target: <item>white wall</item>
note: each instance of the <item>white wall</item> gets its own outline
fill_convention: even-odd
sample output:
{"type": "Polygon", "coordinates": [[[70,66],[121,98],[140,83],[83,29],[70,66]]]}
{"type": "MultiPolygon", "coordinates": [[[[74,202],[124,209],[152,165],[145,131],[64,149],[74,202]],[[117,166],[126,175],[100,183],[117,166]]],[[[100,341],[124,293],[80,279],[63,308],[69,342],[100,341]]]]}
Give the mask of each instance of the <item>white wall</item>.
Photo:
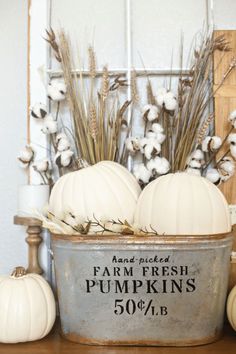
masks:
{"type": "Polygon", "coordinates": [[[0,89],[0,274],[9,273],[16,266],[20,265],[27,266],[27,248],[24,240],[25,236],[24,228],[13,225],[13,217],[16,212],[16,207],[17,185],[22,184],[26,182],[26,176],[19,167],[16,161],[16,157],[21,146],[25,144],[26,132],[26,99],[27,101],[26,88],[27,52],[27,0],[0,0],[0,76],[1,80],[0,89]]]}
{"type": "Polygon", "coordinates": [[[222,29],[229,30],[236,29],[236,1],[234,0],[213,0],[214,18],[215,28],[218,29],[222,29]]]}

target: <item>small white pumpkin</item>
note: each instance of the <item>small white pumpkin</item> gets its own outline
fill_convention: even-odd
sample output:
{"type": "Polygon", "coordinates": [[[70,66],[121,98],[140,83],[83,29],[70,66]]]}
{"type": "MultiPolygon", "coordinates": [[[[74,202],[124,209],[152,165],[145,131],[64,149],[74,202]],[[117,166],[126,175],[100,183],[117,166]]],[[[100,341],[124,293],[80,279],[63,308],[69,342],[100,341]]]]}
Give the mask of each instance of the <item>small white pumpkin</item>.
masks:
{"type": "Polygon", "coordinates": [[[47,335],[51,329],[55,321],[56,313],[56,307],[54,297],[51,289],[47,282],[40,275],[34,274],[26,274],[24,267],[17,267],[14,271],[11,276],[0,277],[0,342],[5,343],[14,343],[32,341],[40,339],[47,335]]]}
{"type": "Polygon", "coordinates": [[[230,323],[233,329],[236,331],[236,286],[234,286],[229,295],[227,301],[227,316],[230,323]]]}
{"type": "Polygon", "coordinates": [[[221,191],[212,183],[205,178],[182,172],[178,173],[165,175],[158,178],[152,182],[144,189],[139,198],[135,214],[135,224],[141,228],[146,228],[151,232],[153,227],[159,234],[174,235],[204,235],[224,233],[231,231],[231,225],[228,205],[221,191]]]}
{"type": "Polygon", "coordinates": [[[70,212],[75,215],[85,219],[93,220],[94,216],[99,220],[126,220],[132,224],[134,217],[134,213],[136,205],[141,189],[134,176],[124,167],[117,163],[109,161],[103,161],[91,166],[87,167],[74,172],[69,173],[63,176],[57,181],[52,190],[49,203],[49,209],[57,218],[63,218],[66,212],[70,212]]]}

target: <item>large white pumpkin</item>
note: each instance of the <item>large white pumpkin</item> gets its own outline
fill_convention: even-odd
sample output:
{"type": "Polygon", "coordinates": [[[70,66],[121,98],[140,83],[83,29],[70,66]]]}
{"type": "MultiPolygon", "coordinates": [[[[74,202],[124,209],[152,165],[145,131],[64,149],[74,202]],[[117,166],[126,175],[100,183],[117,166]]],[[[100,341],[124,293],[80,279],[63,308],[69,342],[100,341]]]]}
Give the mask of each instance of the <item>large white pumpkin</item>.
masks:
{"type": "Polygon", "coordinates": [[[139,227],[146,228],[150,231],[152,226],[159,234],[174,235],[206,235],[230,232],[231,228],[230,216],[228,205],[221,191],[212,183],[205,178],[182,172],[170,174],[160,177],[152,182],[144,189],[139,198],[135,214],[135,224],[139,227]]]}
{"type": "Polygon", "coordinates": [[[40,339],[47,335],[51,329],[55,321],[56,313],[56,309],[54,297],[51,289],[47,282],[39,275],[35,274],[26,274],[23,267],[17,267],[12,276],[0,277],[0,342],[5,343],[14,343],[32,341],[40,339]]]}
{"type": "Polygon", "coordinates": [[[49,208],[52,213],[61,219],[66,212],[70,211],[75,215],[85,219],[93,219],[94,215],[98,220],[107,220],[116,219],[126,220],[131,223],[133,222],[135,208],[141,190],[139,185],[133,175],[124,167],[117,163],[109,161],[103,161],[96,164],[65,175],[57,181],[52,190],[49,203],[49,208]]]}
{"type": "Polygon", "coordinates": [[[229,295],[227,301],[227,316],[230,323],[233,329],[236,331],[236,286],[234,286],[229,295]]]}

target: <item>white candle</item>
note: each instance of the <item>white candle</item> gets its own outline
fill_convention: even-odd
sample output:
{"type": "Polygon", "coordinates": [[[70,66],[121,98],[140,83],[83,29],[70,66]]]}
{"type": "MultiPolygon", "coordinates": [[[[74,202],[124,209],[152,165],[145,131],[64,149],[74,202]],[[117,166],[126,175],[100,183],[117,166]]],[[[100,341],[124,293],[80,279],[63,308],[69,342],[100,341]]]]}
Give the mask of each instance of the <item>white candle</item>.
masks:
{"type": "Polygon", "coordinates": [[[35,211],[42,212],[42,210],[48,202],[49,196],[49,186],[47,185],[21,185],[18,189],[18,202],[17,215],[20,216],[30,217],[34,216],[35,211]]]}

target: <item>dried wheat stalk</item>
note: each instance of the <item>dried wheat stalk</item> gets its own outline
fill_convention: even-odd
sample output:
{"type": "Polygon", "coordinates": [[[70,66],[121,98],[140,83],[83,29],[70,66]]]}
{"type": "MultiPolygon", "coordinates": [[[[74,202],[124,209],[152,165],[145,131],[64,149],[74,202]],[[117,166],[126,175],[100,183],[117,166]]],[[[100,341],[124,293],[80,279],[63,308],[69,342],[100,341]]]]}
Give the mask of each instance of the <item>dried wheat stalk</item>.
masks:
{"type": "Polygon", "coordinates": [[[207,134],[209,128],[214,118],[214,114],[210,114],[204,122],[200,128],[199,132],[198,133],[196,141],[197,141],[197,145],[201,145],[203,141],[207,134]]]}
{"type": "MultiPolygon", "coordinates": [[[[222,51],[222,60],[225,52],[230,50],[229,42],[225,40],[224,36],[213,38],[212,34],[203,34],[199,48],[194,50],[192,55],[189,76],[184,76],[181,70],[179,78],[177,99],[178,97],[178,108],[173,114],[166,110],[164,106],[162,108],[158,118],[160,123],[164,129],[166,138],[162,145],[161,154],[164,157],[170,162],[171,172],[186,170],[186,164],[189,156],[202,142],[213,119],[213,115],[209,113],[209,107],[216,92],[221,86],[236,66],[236,60],[233,58],[215,91],[213,91],[213,53],[217,50],[222,51]]],[[[149,104],[157,105],[153,91],[151,82],[147,74],[147,100],[149,104]]],[[[183,41],[181,41],[180,62],[180,66],[183,67],[183,41]]],[[[146,131],[146,124],[144,129],[146,131]]]]}
{"type": "MultiPolygon", "coordinates": [[[[124,142],[121,144],[122,126],[122,120],[127,108],[127,104],[121,105],[119,99],[120,90],[126,86],[126,80],[119,75],[114,78],[114,82],[110,85],[108,68],[104,66],[100,85],[101,90],[97,93],[97,83],[99,84],[96,72],[96,62],[95,53],[91,45],[88,49],[89,67],[89,82],[84,79],[82,71],[77,75],[73,75],[72,71],[75,67],[74,59],[71,47],[70,39],[63,29],[58,33],[58,38],[53,38],[53,43],[56,42],[58,54],[61,60],[61,65],[65,82],[67,86],[67,96],[73,122],[73,133],[77,151],[76,158],[81,158],[86,160],[90,165],[102,160],[115,160],[122,163],[122,154],[124,142]]],[[[48,42],[52,45],[52,40],[48,42]]]]}
{"type": "Polygon", "coordinates": [[[92,47],[90,45],[88,49],[89,59],[89,72],[91,77],[94,78],[96,77],[96,64],[95,53],[92,47]]]}
{"type": "Polygon", "coordinates": [[[131,72],[131,95],[133,103],[138,103],[140,98],[139,97],[137,86],[137,80],[136,71],[133,69],[131,72]]]}
{"type": "Polygon", "coordinates": [[[96,137],[98,132],[97,123],[96,113],[96,109],[94,104],[91,104],[90,111],[89,109],[90,119],[89,117],[90,122],[89,123],[90,133],[95,143],[96,143],[96,137]]]}
{"type": "Polygon", "coordinates": [[[109,75],[107,66],[105,66],[103,67],[102,84],[101,91],[102,99],[104,100],[108,97],[109,91],[109,75]]]}
{"type": "MultiPolygon", "coordinates": [[[[213,85],[213,74],[212,70],[213,64],[213,54],[215,50],[229,51],[229,47],[228,42],[221,36],[215,39],[211,36],[206,35],[203,39],[199,49],[194,51],[194,58],[192,58],[192,68],[190,74],[190,78],[185,79],[181,77],[179,84],[178,98],[182,106],[174,118],[176,130],[173,133],[172,141],[174,142],[173,147],[173,162],[172,160],[173,171],[184,170],[186,166],[186,162],[188,157],[197,146],[213,118],[208,117],[208,111],[209,105],[215,93],[212,89],[213,85]]],[[[221,81],[217,89],[218,90],[236,65],[232,60],[221,81]]]]}

